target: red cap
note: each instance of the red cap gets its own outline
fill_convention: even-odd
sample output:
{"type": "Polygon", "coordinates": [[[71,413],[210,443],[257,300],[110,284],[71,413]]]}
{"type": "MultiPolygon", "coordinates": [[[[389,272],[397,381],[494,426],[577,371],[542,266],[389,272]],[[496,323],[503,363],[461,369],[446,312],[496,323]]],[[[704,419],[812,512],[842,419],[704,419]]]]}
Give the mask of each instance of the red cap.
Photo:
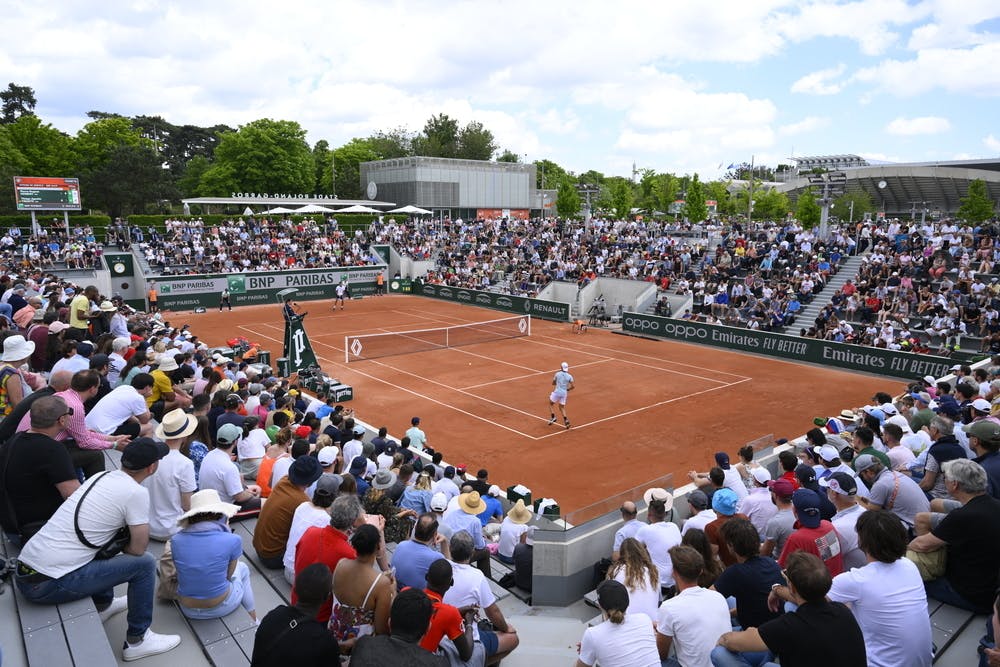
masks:
{"type": "Polygon", "coordinates": [[[312,431],[310,427],[303,425],[299,425],[296,429],[294,433],[295,437],[300,438],[307,438],[311,435],[312,431]]]}

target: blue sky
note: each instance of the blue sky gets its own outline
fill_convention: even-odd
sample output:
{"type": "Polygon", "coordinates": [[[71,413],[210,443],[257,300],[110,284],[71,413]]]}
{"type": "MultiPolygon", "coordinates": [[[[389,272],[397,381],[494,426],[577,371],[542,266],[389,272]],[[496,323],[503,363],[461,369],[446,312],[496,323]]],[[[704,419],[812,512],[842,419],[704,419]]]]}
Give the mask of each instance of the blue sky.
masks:
{"type": "Polygon", "coordinates": [[[729,163],[751,160],[774,165],[792,155],[855,153],[880,161],[925,161],[1000,156],[1000,3],[995,0],[868,0],[856,2],[759,0],[718,0],[698,2],[621,2],[423,1],[317,3],[299,0],[276,3],[255,1],[82,3],[56,0],[43,5],[0,0],[6,26],[17,26],[0,45],[0,86],[10,80],[36,89],[39,116],[66,132],[77,132],[91,108],[128,115],[161,115],[173,123],[238,125],[262,117],[296,120],[308,130],[310,143],[324,138],[334,146],[378,130],[402,126],[417,131],[434,112],[482,122],[495,133],[499,145],[533,159],[548,158],[576,172],[591,169],[628,176],[632,166],[717,178],[729,163]]]}

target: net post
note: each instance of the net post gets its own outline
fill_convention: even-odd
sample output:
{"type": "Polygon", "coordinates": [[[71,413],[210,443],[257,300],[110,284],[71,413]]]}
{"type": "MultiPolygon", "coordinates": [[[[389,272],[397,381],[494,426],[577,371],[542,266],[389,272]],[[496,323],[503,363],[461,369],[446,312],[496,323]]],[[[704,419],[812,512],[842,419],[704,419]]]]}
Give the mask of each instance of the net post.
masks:
{"type": "Polygon", "coordinates": [[[349,346],[348,342],[350,337],[345,335],[344,340],[345,360],[345,364],[349,363],[349,346]]]}
{"type": "Polygon", "coordinates": [[[530,336],[531,334],[531,322],[532,320],[531,315],[526,315],[527,320],[527,324],[526,335],[530,336]]]}

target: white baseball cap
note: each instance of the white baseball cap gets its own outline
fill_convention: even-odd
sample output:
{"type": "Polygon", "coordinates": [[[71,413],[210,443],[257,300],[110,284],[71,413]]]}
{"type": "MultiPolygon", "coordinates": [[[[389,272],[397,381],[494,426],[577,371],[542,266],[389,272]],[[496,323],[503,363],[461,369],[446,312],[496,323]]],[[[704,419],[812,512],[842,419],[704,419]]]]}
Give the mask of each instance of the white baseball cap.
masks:
{"type": "Polygon", "coordinates": [[[561,364],[561,368],[563,371],[567,371],[569,370],[569,366],[567,362],[562,362],[561,364]]]}

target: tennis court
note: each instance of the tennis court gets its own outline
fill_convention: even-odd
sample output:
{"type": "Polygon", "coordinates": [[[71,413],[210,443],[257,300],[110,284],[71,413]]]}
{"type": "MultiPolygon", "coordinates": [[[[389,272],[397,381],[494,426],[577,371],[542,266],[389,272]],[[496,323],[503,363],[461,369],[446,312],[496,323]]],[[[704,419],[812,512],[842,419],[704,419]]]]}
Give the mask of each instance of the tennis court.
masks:
{"type": "MultiPolygon", "coordinates": [[[[523,482],[536,496],[555,497],[563,511],[578,509],[669,473],[682,485],[689,469],[707,470],[714,451],[724,450],[735,456],[736,448],[765,434],[792,438],[810,428],[812,416],[835,414],[843,408],[865,404],[875,390],[899,391],[895,381],[674,342],[653,341],[592,329],[582,335],[573,333],[569,324],[532,319],[530,334],[494,340],[500,334],[516,330],[521,318],[495,323],[504,313],[410,295],[394,295],[348,302],[347,310],[331,312],[329,302],[305,302],[307,332],[324,371],[355,387],[354,407],[362,421],[388,427],[391,434],[401,438],[412,416],[420,416],[430,445],[444,452],[447,461],[489,468],[491,481],[504,487],[523,482]],[[573,428],[547,425],[552,375],[565,360],[577,384],[566,405],[573,428]],[[449,334],[463,338],[461,347],[439,347],[442,333],[426,331],[475,324],[449,334]],[[362,342],[362,360],[345,363],[345,338],[362,342]],[[369,338],[363,336],[390,333],[403,335],[369,338]],[[394,349],[404,353],[383,356],[394,349]]],[[[229,312],[183,315],[205,341],[214,345],[237,334],[261,342],[275,357],[280,356],[283,327],[279,306],[257,306],[229,312]]]]}

